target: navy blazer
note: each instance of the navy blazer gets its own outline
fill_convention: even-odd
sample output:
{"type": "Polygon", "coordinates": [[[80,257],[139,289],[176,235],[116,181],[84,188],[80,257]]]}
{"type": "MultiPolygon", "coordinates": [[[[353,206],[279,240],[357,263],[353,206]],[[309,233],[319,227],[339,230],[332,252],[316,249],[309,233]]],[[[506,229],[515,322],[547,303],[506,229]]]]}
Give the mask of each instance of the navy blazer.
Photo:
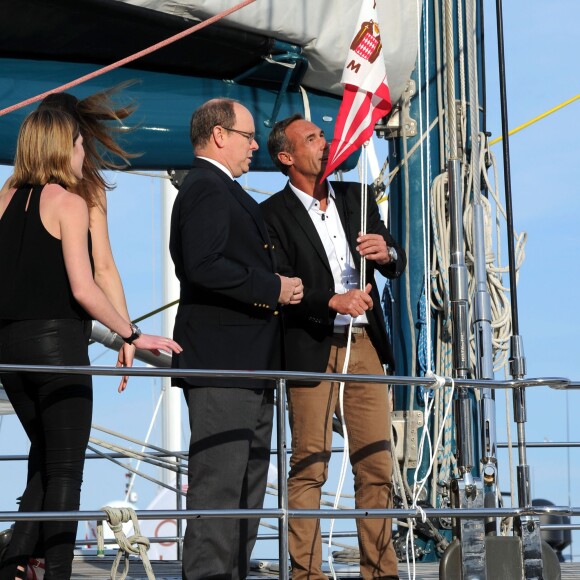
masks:
{"type": "MultiPolygon", "coordinates": [[[[280,273],[289,276],[299,276],[304,284],[304,297],[300,305],[284,307],[286,369],[291,370],[325,373],[331,346],[331,340],[336,312],[329,308],[328,303],[335,293],[334,282],[327,256],[319,236],[306,209],[287,184],[284,189],[262,203],[261,207],[275,251],[280,273]]],[[[391,345],[388,339],[374,274],[376,269],[387,278],[395,278],[401,275],[406,266],[406,255],[404,250],[390,235],[381,219],[376,201],[369,191],[368,200],[367,232],[381,234],[389,246],[396,249],[398,257],[396,261],[379,267],[374,261],[367,261],[366,281],[372,284],[371,297],[373,301],[373,308],[367,312],[370,337],[383,364],[388,364],[390,369],[394,369],[394,360],[391,345]]],[[[360,269],[360,255],[356,250],[361,214],[360,183],[332,182],[337,208],[356,266],[360,269]]]]}
{"type": "MultiPolygon", "coordinates": [[[[183,353],[173,356],[173,366],[177,368],[267,370],[280,367],[278,354],[279,332],[278,300],[281,284],[276,272],[275,260],[267,231],[258,204],[239,184],[210,162],[202,159],[196,159],[175,200],[171,218],[170,251],[180,283],[180,301],[175,321],[174,338],[183,348],[183,353]]],[[[188,378],[186,384],[203,386],[244,386],[239,379],[215,378],[188,378]]],[[[267,386],[265,380],[251,385],[258,387],[267,386]]],[[[177,381],[178,386],[187,386],[177,381]]]]}

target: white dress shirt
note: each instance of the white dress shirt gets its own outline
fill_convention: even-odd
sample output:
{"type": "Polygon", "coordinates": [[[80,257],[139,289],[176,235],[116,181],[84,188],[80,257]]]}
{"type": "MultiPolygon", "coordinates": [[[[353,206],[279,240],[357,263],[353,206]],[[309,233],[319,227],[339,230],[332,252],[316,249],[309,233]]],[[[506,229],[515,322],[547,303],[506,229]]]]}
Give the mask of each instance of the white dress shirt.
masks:
{"type": "MultiPolygon", "coordinates": [[[[335,194],[329,182],[328,185],[327,211],[322,211],[318,200],[289,183],[290,187],[306,209],[318,234],[327,255],[334,281],[335,292],[341,294],[353,289],[359,289],[360,274],[355,265],[338,211],[335,194]]],[[[350,323],[351,316],[337,313],[334,325],[336,327],[345,326],[350,323]]],[[[358,325],[368,324],[367,315],[363,314],[353,319],[353,324],[358,325]]]]}

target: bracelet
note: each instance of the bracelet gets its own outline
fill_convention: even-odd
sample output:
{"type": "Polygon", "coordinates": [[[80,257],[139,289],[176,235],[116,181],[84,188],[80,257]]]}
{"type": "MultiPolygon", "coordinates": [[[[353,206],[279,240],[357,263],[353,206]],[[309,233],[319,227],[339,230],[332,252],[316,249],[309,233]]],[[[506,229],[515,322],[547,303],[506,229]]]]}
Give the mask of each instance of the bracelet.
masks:
{"type": "Polygon", "coordinates": [[[130,323],[130,325],[132,333],[129,337],[125,338],[123,338],[124,342],[131,345],[132,343],[140,337],[142,333],[138,326],[132,323],[130,323]]]}

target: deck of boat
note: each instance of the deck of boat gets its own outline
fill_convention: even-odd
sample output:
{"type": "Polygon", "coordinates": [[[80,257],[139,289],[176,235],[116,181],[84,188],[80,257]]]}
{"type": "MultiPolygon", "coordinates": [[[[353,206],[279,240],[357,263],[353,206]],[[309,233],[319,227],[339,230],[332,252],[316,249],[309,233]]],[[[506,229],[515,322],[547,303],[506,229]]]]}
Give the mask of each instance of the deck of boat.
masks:
{"type": "MultiPolygon", "coordinates": [[[[112,557],[99,558],[93,557],[82,557],[76,556],[73,566],[73,572],[71,580],[85,580],[89,578],[108,578],[113,561],[112,557]]],[[[179,561],[151,561],[156,580],[181,580],[181,566],[179,561]]],[[[420,580],[435,580],[439,578],[439,563],[418,563],[415,569],[415,579],[420,580]]],[[[580,579],[580,562],[562,563],[561,569],[562,573],[561,580],[575,580],[580,579]]],[[[140,560],[132,557],[130,561],[130,568],[127,580],[147,579],[147,575],[140,560]]],[[[340,565],[335,566],[337,573],[337,577],[341,579],[353,579],[360,578],[358,571],[358,566],[340,565]]],[[[278,574],[272,569],[268,570],[265,566],[262,570],[253,571],[246,580],[262,580],[266,578],[277,578],[278,574]]],[[[412,576],[407,573],[406,565],[399,565],[399,572],[400,580],[411,580],[412,576]]],[[[123,569],[121,564],[119,572],[123,569]]],[[[276,563],[270,563],[275,567],[276,563]]],[[[556,580],[547,578],[544,580],[556,580]]]]}

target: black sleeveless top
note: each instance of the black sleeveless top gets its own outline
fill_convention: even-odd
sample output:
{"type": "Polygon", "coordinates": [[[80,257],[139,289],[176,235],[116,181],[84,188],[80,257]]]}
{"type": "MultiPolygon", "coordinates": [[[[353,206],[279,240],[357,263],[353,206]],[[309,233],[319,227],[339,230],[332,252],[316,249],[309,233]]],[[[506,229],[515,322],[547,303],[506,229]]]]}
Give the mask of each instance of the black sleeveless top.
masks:
{"type": "MultiPolygon", "coordinates": [[[[41,220],[39,206],[43,186],[25,186],[18,189],[13,196],[0,220],[0,320],[63,319],[90,319],[89,315],[74,298],[66,271],[61,240],[54,237],[46,230],[41,220]]],[[[91,240],[89,231],[89,254],[91,255],[91,240]]],[[[91,266],[94,272],[93,260],[91,256],[91,266]]]]}

